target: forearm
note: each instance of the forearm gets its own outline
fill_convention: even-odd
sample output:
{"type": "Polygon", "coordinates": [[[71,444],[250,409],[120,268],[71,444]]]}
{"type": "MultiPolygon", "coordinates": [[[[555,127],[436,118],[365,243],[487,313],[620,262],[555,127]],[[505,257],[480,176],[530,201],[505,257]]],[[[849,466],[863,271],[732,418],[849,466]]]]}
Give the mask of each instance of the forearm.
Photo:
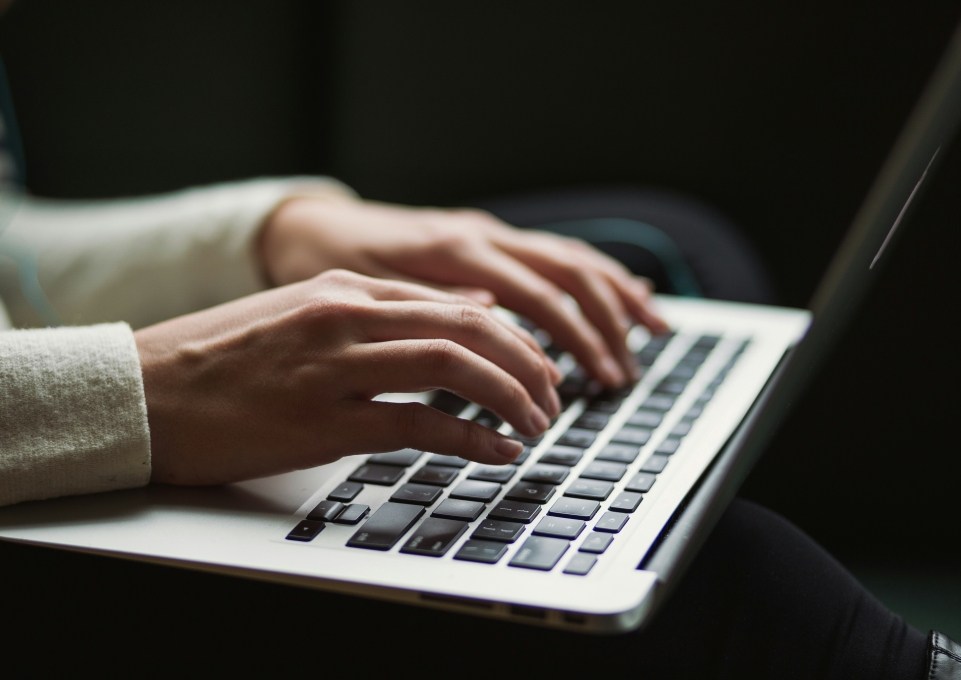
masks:
{"type": "MultiPolygon", "coordinates": [[[[258,180],[207,187],[150,198],[104,201],[58,201],[26,198],[6,233],[0,239],[0,251],[36,254],[41,285],[52,306],[66,324],[86,324],[122,320],[137,328],[262,290],[267,284],[255,249],[258,230],[272,211],[289,196],[309,194],[344,200],[351,194],[343,185],[323,178],[294,178],[282,180],[258,180]]],[[[39,326],[40,320],[19,292],[16,269],[9,258],[0,257],[0,291],[15,327],[39,326]]]]}

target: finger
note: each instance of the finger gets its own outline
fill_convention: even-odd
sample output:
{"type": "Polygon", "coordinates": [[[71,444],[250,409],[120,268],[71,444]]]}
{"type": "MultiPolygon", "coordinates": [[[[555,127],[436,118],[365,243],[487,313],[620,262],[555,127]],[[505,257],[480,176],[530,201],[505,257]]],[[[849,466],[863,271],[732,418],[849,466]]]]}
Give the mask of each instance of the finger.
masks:
{"type": "Polygon", "coordinates": [[[630,315],[655,333],[667,332],[670,328],[657,310],[652,300],[653,284],[648,278],[636,276],[621,263],[586,243],[575,239],[564,239],[571,248],[578,251],[590,259],[593,264],[604,273],[621,298],[630,315]]]}
{"type": "Polygon", "coordinates": [[[351,417],[351,429],[356,436],[357,452],[377,452],[411,448],[464,458],[486,464],[501,465],[513,462],[522,451],[523,445],[519,442],[481,425],[451,416],[419,403],[397,404],[378,402],[359,402],[351,417]]]}
{"type": "Polygon", "coordinates": [[[548,242],[540,244],[541,248],[516,247],[512,254],[541,275],[572,295],[579,305],[582,312],[603,336],[611,352],[617,359],[625,374],[633,377],[637,376],[636,360],[626,347],[627,332],[632,324],[619,294],[612,286],[608,277],[590,265],[580,253],[560,245],[548,242]]]}
{"type": "Polygon", "coordinates": [[[554,284],[518,260],[495,248],[462,255],[462,277],[477,277],[476,284],[491,289],[506,306],[529,318],[549,332],[556,342],[572,353],[585,368],[607,386],[615,387],[624,383],[625,375],[600,334],[580,313],[565,304],[563,292],[554,284]]]}
{"type": "Polygon", "coordinates": [[[448,285],[440,284],[414,277],[376,262],[371,262],[368,266],[374,276],[378,278],[393,281],[402,281],[446,292],[454,295],[466,297],[486,307],[490,308],[497,304],[496,296],[490,291],[480,287],[448,285]]]}
{"type": "Polygon", "coordinates": [[[488,308],[495,306],[497,302],[496,297],[491,291],[481,288],[456,286],[444,288],[449,292],[467,297],[483,305],[488,308]]]}
{"type": "Polygon", "coordinates": [[[549,419],[542,409],[537,405],[519,380],[495,364],[452,341],[444,339],[405,340],[353,345],[348,351],[348,389],[358,397],[369,399],[379,394],[393,392],[409,393],[440,389],[446,389],[491,410],[527,436],[535,436],[549,428],[549,419]]]}
{"type": "MultiPolygon", "coordinates": [[[[486,309],[478,300],[451,292],[446,292],[432,284],[421,284],[402,281],[374,279],[367,279],[367,285],[373,298],[382,301],[399,301],[420,300],[458,306],[468,303],[476,307],[486,309]]],[[[541,347],[529,332],[515,324],[491,315],[497,321],[541,357],[542,362],[546,365],[552,376],[553,385],[559,383],[562,378],[562,374],[552,359],[546,355],[541,347]]],[[[487,289],[472,287],[471,290],[479,291],[487,289]]]]}
{"type": "Polygon", "coordinates": [[[542,410],[552,417],[559,415],[561,404],[553,386],[555,376],[549,367],[547,358],[533,340],[528,344],[505,323],[486,310],[464,305],[440,305],[428,302],[407,301],[383,303],[377,307],[377,312],[364,322],[363,329],[369,342],[382,342],[412,339],[429,339],[440,338],[450,340],[495,364],[520,381],[542,410]]]}
{"type": "Polygon", "coordinates": [[[655,334],[664,333],[668,331],[670,327],[657,310],[651,295],[652,288],[647,279],[640,277],[632,277],[626,280],[615,279],[611,281],[617,290],[630,314],[639,322],[646,326],[655,334]]]}

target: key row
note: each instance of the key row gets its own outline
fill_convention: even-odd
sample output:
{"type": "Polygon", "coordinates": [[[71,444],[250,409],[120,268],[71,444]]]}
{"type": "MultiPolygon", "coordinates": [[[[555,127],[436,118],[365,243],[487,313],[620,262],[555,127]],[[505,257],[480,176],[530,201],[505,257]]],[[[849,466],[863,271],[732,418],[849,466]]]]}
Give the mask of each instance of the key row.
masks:
{"type": "MultiPolygon", "coordinates": [[[[530,501],[545,503],[554,495],[554,484],[563,483],[568,473],[562,466],[571,467],[580,461],[580,452],[570,445],[559,444],[552,449],[511,490],[474,532],[454,558],[494,563],[507,551],[506,545],[517,540],[541,509],[530,501]]],[[[571,540],[581,535],[586,522],[596,515],[601,506],[591,496],[606,499],[626,468],[620,461],[633,461],[637,454],[632,447],[612,448],[608,446],[588,469],[587,479],[576,480],[562,499],[556,502],[512,561],[510,565],[539,569],[552,568],[566,549],[554,552],[557,559],[546,559],[550,542],[534,539],[571,540]],[[571,500],[578,495],[588,496],[584,501],[571,500]]],[[[490,501],[500,490],[499,482],[508,482],[518,469],[512,466],[478,466],[431,515],[402,548],[402,552],[441,556],[459,539],[486,508],[480,501],[490,501]],[[480,487],[466,482],[481,482],[480,487]]],[[[390,515],[398,515],[395,505],[432,505],[441,494],[439,487],[446,487],[458,474],[444,467],[460,470],[468,461],[459,458],[434,455],[384,506],[386,515],[377,512],[347,545],[385,549],[393,546],[425,511],[421,508],[410,513],[401,513],[401,521],[383,521],[390,515]],[[392,526],[395,537],[387,547],[384,543],[384,524],[392,526]],[[371,521],[381,515],[380,523],[371,521]]],[[[619,531],[627,519],[626,513],[634,511],[666,463],[666,455],[662,462],[653,457],[644,465],[651,470],[639,472],[612,503],[595,527],[595,532],[619,531]]],[[[409,451],[384,454],[372,465],[412,465],[423,454],[409,451]]],[[[384,476],[384,470],[362,470],[359,476],[374,483],[396,483],[404,474],[384,476]]],[[[612,537],[598,538],[593,533],[582,545],[581,551],[600,553],[610,544],[612,537]]],[[[565,573],[587,573],[594,563],[578,554],[565,569],[565,573]]],[[[696,351],[702,355],[694,357],[700,364],[714,345],[701,338],[684,359],[696,351]]],[[[655,426],[659,424],[658,413],[641,409],[635,419],[655,426]]],[[[604,428],[609,417],[599,414],[592,422],[578,421],[583,427],[574,429],[604,428]]],[[[482,412],[476,417],[488,426],[498,427],[501,423],[491,414],[482,412]]],[[[348,488],[349,481],[331,494],[356,494],[362,486],[348,488]]],[[[586,441],[589,434],[575,431],[579,443],[586,441]]],[[[532,447],[538,443],[538,438],[527,443],[532,447]]],[[[685,435],[676,428],[671,434],[685,435]]],[[[611,406],[610,398],[601,405],[611,406]]],[[[689,370],[683,378],[695,374],[689,370]]]]}

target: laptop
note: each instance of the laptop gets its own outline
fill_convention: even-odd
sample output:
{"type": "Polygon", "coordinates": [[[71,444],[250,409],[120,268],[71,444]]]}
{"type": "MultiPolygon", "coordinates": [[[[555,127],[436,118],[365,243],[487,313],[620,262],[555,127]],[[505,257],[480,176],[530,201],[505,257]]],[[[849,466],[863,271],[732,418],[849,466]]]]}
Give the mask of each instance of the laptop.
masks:
{"type": "MultiPolygon", "coordinates": [[[[861,300],[921,190],[950,141],[961,115],[961,34],[959,30],[893,148],[807,310],[658,296],[657,302],[673,331],[657,338],[636,327],[628,340],[645,372],[637,385],[607,393],[589,380],[569,355],[550,347],[549,338],[539,335],[566,375],[559,389],[565,408],[542,437],[524,440],[524,452],[513,465],[491,466],[410,449],[348,458],[317,468],[219,487],[195,488],[161,486],[16,505],[0,509],[0,539],[247,577],[582,632],[627,632],[648,622],[683,573],[789,408],[861,300]]],[[[510,434],[510,428],[491,413],[448,392],[380,396],[387,401],[418,401],[510,434]]]]}

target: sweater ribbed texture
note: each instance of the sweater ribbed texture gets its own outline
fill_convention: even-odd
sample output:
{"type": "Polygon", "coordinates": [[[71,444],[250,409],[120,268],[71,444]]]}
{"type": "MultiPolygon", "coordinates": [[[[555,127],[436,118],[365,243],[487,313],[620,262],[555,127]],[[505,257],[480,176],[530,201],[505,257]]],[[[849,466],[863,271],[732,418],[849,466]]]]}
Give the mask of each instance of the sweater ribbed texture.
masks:
{"type": "Polygon", "coordinates": [[[144,486],[150,479],[150,451],[146,409],[139,359],[131,329],[124,323],[84,327],[9,331],[0,334],[0,505],[66,495],[144,486]]]}

